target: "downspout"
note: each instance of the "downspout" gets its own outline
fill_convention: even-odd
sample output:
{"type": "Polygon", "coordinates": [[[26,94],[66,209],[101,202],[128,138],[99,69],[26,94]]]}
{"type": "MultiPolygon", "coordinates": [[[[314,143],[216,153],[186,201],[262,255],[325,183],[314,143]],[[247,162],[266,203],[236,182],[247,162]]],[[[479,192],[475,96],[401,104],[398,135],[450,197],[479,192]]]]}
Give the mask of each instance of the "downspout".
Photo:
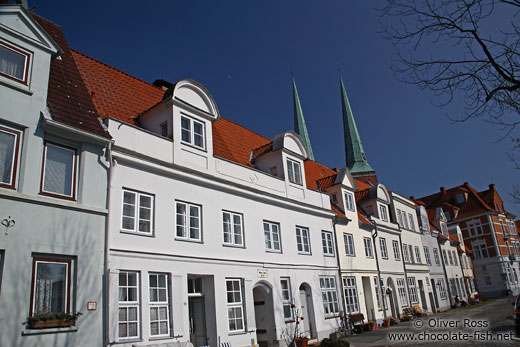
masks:
{"type": "MultiPolygon", "coordinates": [[[[103,308],[104,332],[103,330],[104,340],[104,346],[111,346],[109,332],[109,295],[110,284],[109,280],[110,276],[109,259],[109,230],[111,213],[108,213],[106,218],[105,229],[105,239],[104,262],[104,288],[103,295],[105,296],[103,301],[104,303],[103,308]]],[[[112,157],[112,141],[107,146],[107,154],[109,165],[107,175],[108,175],[107,196],[107,209],[110,210],[112,180],[113,178],[113,168],[115,165],[114,161],[112,157]]]]}
{"type": "Polygon", "coordinates": [[[338,217],[336,214],[333,218],[333,224],[334,236],[336,247],[336,252],[337,256],[336,257],[338,266],[338,270],[341,293],[340,293],[342,301],[343,311],[346,315],[347,314],[347,310],[344,291],[344,285],[341,271],[339,255],[339,248],[337,235],[336,230],[336,225],[338,221],[338,217]]]}
{"type": "Polygon", "coordinates": [[[376,261],[377,273],[377,282],[378,284],[381,297],[380,296],[381,304],[383,309],[384,319],[387,319],[385,300],[384,296],[385,294],[383,291],[383,287],[381,283],[381,275],[378,256],[377,251],[376,239],[377,237],[377,222],[371,218],[370,221],[373,223],[374,227],[374,233],[371,235],[374,248],[374,253],[376,261]]]}
{"type": "Polygon", "coordinates": [[[449,303],[451,308],[451,299],[452,295],[450,285],[447,274],[446,266],[444,260],[444,258],[441,246],[439,239],[440,239],[440,232],[437,236],[437,240],[439,248],[439,256],[440,256],[443,267],[444,275],[445,277],[448,294],[449,303]]]}
{"type": "MultiPolygon", "coordinates": [[[[398,226],[399,232],[399,243],[401,252],[401,256],[403,267],[405,279],[405,283],[407,290],[409,306],[409,307],[411,311],[412,307],[411,297],[408,279],[405,262],[403,248],[401,234],[402,231],[400,226],[398,226]]],[[[413,257],[414,255],[409,253],[409,257],[413,257]]]]}

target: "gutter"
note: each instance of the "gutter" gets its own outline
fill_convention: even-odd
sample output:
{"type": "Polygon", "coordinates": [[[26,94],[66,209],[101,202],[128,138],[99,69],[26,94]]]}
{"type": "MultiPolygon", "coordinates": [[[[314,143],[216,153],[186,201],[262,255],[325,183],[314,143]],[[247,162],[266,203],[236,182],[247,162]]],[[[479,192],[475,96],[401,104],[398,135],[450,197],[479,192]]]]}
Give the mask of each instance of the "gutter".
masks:
{"type": "MultiPolygon", "coordinates": [[[[104,262],[104,269],[103,282],[104,288],[103,293],[104,297],[103,314],[104,327],[103,332],[103,346],[110,346],[109,327],[109,294],[110,284],[109,279],[110,275],[109,258],[109,229],[112,213],[109,213],[106,218],[105,229],[105,239],[104,262]]],[[[111,191],[113,176],[113,169],[115,165],[112,155],[112,142],[107,143],[107,156],[109,164],[107,175],[108,176],[107,195],[107,209],[109,209],[111,201],[111,191]]]]}
{"type": "Polygon", "coordinates": [[[45,130],[49,130],[51,128],[58,130],[65,131],[70,134],[78,137],[79,138],[85,138],[91,140],[89,142],[106,144],[115,142],[112,139],[93,134],[86,131],[75,128],[55,121],[49,118],[49,116],[42,112],[43,113],[44,127],[45,130]]]}

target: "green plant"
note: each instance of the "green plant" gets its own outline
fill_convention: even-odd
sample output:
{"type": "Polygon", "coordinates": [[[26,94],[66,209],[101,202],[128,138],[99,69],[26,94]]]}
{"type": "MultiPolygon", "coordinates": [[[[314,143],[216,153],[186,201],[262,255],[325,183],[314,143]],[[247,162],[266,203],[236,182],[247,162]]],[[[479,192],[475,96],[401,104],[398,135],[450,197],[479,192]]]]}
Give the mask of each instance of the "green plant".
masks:
{"type": "Polygon", "coordinates": [[[320,343],[320,347],[349,347],[350,345],[350,343],[348,341],[340,339],[336,339],[324,338],[320,343]]]}
{"type": "Polygon", "coordinates": [[[32,316],[29,316],[24,324],[31,325],[35,324],[36,322],[43,321],[61,320],[66,321],[76,321],[78,317],[83,313],[78,312],[71,314],[60,312],[45,311],[41,311],[32,316]]]}

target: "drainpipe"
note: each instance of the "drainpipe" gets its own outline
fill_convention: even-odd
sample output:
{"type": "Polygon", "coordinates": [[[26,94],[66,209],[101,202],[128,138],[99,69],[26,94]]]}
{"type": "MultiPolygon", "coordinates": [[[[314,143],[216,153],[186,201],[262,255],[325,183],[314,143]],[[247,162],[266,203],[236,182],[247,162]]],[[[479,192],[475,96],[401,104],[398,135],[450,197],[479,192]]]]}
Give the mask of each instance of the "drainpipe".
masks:
{"type": "MultiPolygon", "coordinates": [[[[111,213],[108,213],[106,218],[105,229],[104,269],[104,288],[103,292],[104,298],[103,312],[104,328],[103,334],[104,336],[104,346],[110,346],[109,325],[109,296],[110,284],[109,279],[110,275],[109,260],[109,233],[110,219],[111,213]]],[[[109,165],[107,175],[108,175],[107,196],[107,209],[110,209],[111,194],[110,193],[112,185],[113,175],[113,167],[116,165],[112,157],[112,141],[107,146],[107,151],[108,163],[109,165]]]]}
{"type": "Polygon", "coordinates": [[[383,291],[383,287],[381,283],[381,275],[378,256],[377,252],[377,248],[376,239],[378,234],[377,231],[377,223],[374,219],[370,218],[370,221],[373,223],[374,227],[374,232],[372,235],[372,240],[374,248],[374,253],[376,261],[377,273],[377,281],[379,288],[379,289],[381,296],[380,298],[383,309],[384,319],[387,319],[385,300],[384,296],[385,294],[383,291]]]}
{"type": "MultiPolygon", "coordinates": [[[[412,308],[411,296],[406,268],[406,264],[405,264],[403,248],[401,234],[402,231],[400,226],[398,226],[399,232],[399,243],[401,252],[401,256],[403,267],[405,279],[405,283],[407,290],[410,311],[412,308]]],[[[408,257],[414,257],[413,253],[408,255],[410,256],[408,257]]]]}
{"type": "Polygon", "coordinates": [[[450,302],[450,309],[451,307],[451,299],[452,295],[450,285],[447,274],[446,266],[444,261],[444,257],[442,251],[441,245],[439,240],[440,238],[440,231],[439,234],[437,236],[437,240],[439,248],[439,255],[441,259],[441,262],[443,266],[444,275],[445,277],[448,294],[449,304],[450,302]]]}
{"type": "Polygon", "coordinates": [[[344,286],[343,281],[340,264],[339,253],[339,249],[338,240],[336,232],[336,225],[338,221],[338,217],[335,215],[333,218],[333,224],[334,236],[336,247],[336,252],[337,256],[336,256],[338,267],[339,278],[340,286],[340,293],[342,301],[343,311],[343,312],[347,313],[346,300],[345,302],[344,286]]]}

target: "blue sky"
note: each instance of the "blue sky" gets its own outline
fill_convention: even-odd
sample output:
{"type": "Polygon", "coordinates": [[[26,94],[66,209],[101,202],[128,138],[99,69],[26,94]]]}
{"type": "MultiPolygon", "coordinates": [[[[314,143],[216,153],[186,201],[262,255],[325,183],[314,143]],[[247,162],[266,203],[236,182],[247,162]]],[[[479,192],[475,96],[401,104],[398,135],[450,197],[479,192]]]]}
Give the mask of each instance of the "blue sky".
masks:
{"type": "Polygon", "coordinates": [[[495,183],[510,212],[520,214],[520,207],[510,202],[509,192],[519,177],[506,155],[511,148],[511,141],[496,142],[501,135],[499,130],[478,119],[455,125],[445,115],[462,113],[463,102],[461,98],[444,110],[432,105],[433,94],[398,81],[388,66],[395,53],[390,43],[381,37],[376,8],[381,1],[242,1],[57,1],[29,0],[29,6],[37,6],[35,12],[61,26],[72,48],[150,83],[160,78],[173,82],[188,77],[203,83],[213,95],[223,116],[269,138],[293,127],[292,90],[291,71],[294,73],[316,161],[331,167],[344,167],[345,163],[338,70],[339,65],[369,163],[375,168],[381,183],[404,196],[423,196],[438,192],[440,186],[452,187],[467,181],[478,190],[487,189],[489,183],[495,183]]]}

